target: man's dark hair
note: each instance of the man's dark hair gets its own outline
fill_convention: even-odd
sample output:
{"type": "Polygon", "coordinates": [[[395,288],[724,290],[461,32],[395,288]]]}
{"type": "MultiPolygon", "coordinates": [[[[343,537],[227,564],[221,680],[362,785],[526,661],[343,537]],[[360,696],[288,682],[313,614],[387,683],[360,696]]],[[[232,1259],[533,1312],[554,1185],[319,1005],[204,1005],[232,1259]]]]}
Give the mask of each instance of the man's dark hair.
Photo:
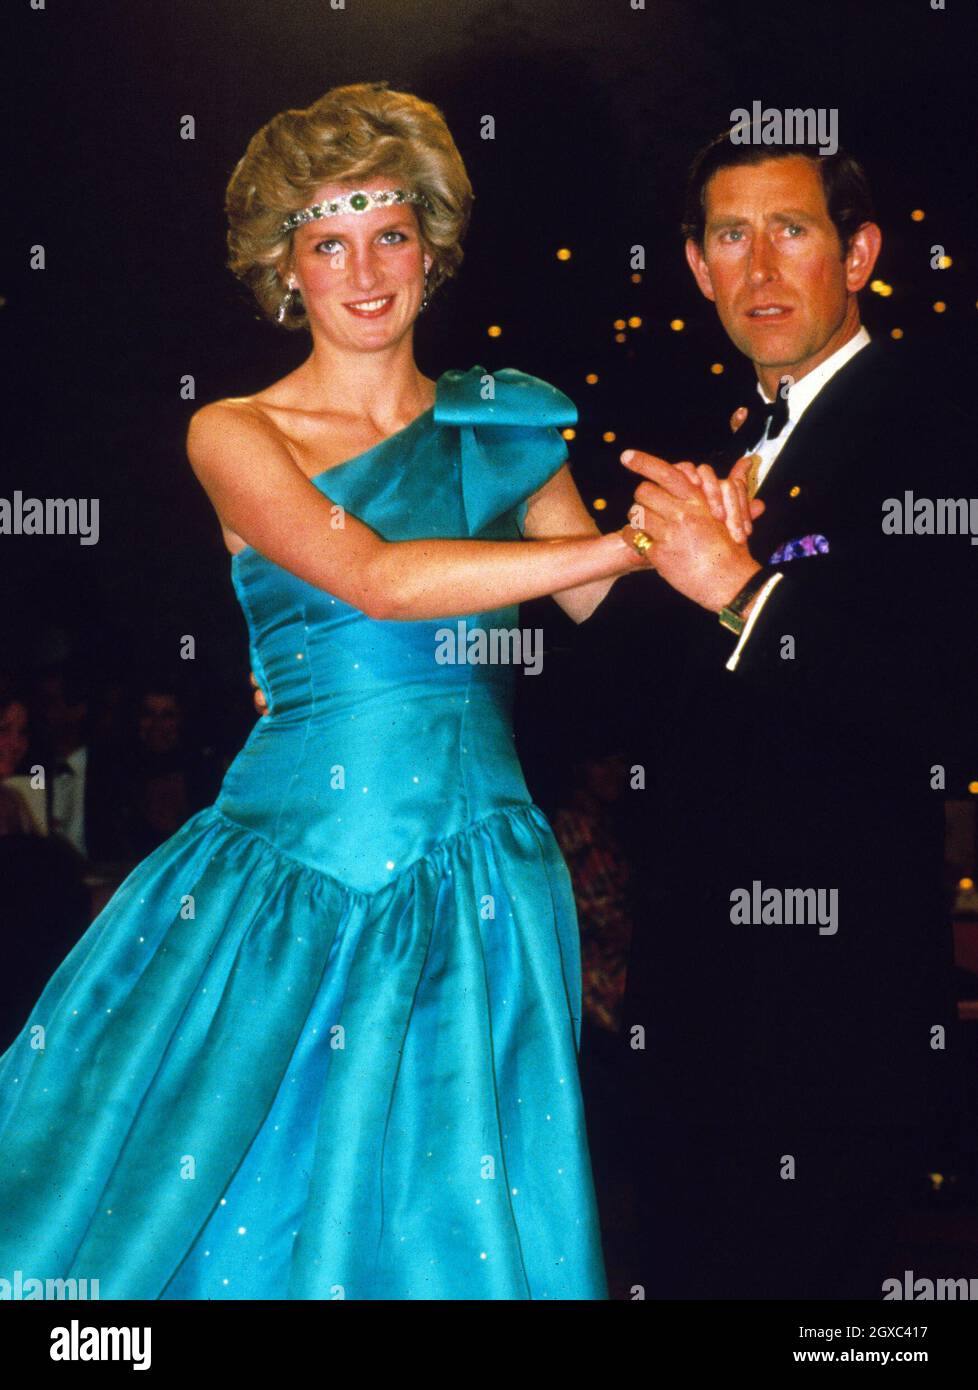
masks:
{"type": "MultiPolygon", "coordinates": [[[[834,154],[822,155],[810,145],[798,144],[767,145],[759,143],[733,143],[729,129],[715,138],[696,155],[688,173],[682,230],[684,238],[690,238],[702,247],[705,228],[706,189],[711,178],[721,169],[759,163],[800,154],[816,163],[821,179],[829,216],[838,232],[843,258],[847,252],[852,236],[864,223],[875,220],[872,198],[864,170],[857,160],[840,147],[834,154]]],[[[739,127],[752,133],[754,127],[739,127]]]]}

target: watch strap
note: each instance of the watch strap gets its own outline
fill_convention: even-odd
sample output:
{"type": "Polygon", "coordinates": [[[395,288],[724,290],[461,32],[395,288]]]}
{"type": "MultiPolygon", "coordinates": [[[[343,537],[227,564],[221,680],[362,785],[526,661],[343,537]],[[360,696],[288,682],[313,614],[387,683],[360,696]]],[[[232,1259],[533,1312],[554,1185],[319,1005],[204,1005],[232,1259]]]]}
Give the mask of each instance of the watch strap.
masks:
{"type": "Polygon", "coordinates": [[[739,637],[747,623],[742,612],[776,571],[771,565],[766,565],[756,572],[718,614],[720,624],[739,637]]]}

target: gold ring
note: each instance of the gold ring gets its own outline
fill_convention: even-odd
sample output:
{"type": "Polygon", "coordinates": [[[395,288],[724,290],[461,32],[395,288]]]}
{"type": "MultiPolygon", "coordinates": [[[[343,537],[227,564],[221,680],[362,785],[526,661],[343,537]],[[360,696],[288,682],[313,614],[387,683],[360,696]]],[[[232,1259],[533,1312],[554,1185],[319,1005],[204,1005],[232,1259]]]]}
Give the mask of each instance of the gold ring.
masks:
{"type": "Polygon", "coordinates": [[[630,543],[643,557],[653,544],[652,539],[644,530],[633,528],[633,534],[628,537],[630,543]]]}

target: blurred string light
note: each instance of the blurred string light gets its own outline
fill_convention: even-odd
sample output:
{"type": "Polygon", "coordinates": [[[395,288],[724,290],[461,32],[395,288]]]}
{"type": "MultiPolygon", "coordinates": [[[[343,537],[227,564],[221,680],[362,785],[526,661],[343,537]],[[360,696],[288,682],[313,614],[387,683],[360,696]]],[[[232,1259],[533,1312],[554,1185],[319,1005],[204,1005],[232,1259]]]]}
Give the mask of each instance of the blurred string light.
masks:
{"type": "Polygon", "coordinates": [[[958,886],[960,890],[969,891],[974,888],[974,880],[970,877],[966,876],[959,880],[958,886]]]}
{"type": "Polygon", "coordinates": [[[615,442],[617,437],[615,431],[605,431],[602,436],[603,441],[607,443],[615,442]]]}
{"type": "Polygon", "coordinates": [[[633,272],[631,276],[631,281],[636,284],[641,283],[642,277],[641,273],[637,272],[633,272]]]}
{"type": "Polygon", "coordinates": [[[947,307],[946,302],[939,300],[933,303],[933,311],[937,313],[944,313],[947,307]]]}
{"type": "Polygon", "coordinates": [[[671,320],[669,325],[670,329],[676,332],[679,332],[683,330],[685,326],[684,319],[676,318],[671,320]]]}
{"type": "Polygon", "coordinates": [[[622,343],[626,342],[626,334],[622,332],[615,333],[615,341],[618,343],[622,343]]]}
{"type": "Polygon", "coordinates": [[[724,371],[724,364],[715,361],[710,367],[710,372],[715,375],[721,375],[724,371]]]}
{"type": "Polygon", "coordinates": [[[971,781],[968,785],[967,791],[974,795],[978,795],[978,781],[971,781]]]}
{"type": "Polygon", "coordinates": [[[595,510],[604,510],[607,506],[607,501],[603,498],[595,498],[592,505],[595,510]]]}
{"type": "Polygon", "coordinates": [[[916,222],[920,222],[924,220],[925,216],[925,212],[920,209],[914,209],[910,214],[912,220],[916,222]]]}
{"type": "Polygon", "coordinates": [[[626,321],[621,318],[614,320],[613,327],[618,331],[624,330],[626,326],[626,321]]]}
{"type": "Polygon", "coordinates": [[[904,330],[899,327],[894,327],[890,333],[891,338],[898,340],[902,339],[904,336],[904,330]]]}
{"type": "Polygon", "coordinates": [[[571,259],[571,253],[570,249],[563,247],[565,248],[559,248],[556,252],[556,258],[561,261],[567,261],[571,259]]]}
{"type": "Polygon", "coordinates": [[[874,279],[870,284],[871,291],[878,294],[883,297],[889,297],[893,292],[893,287],[885,281],[881,279],[874,279]]]}
{"type": "Polygon", "coordinates": [[[938,258],[938,268],[943,269],[949,268],[953,265],[953,261],[951,255],[944,254],[938,258]]]}
{"type": "Polygon", "coordinates": [[[628,320],[628,327],[635,329],[640,328],[642,324],[642,319],[638,316],[631,316],[628,320]]]}
{"type": "Polygon", "coordinates": [[[492,325],[487,330],[488,336],[495,338],[501,337],[502,330],[500,326],[492,325]]]}
{"type": "Polygon", "coordinates": [[[576,438],[576,430],[571,427],[566,427],[561,430],[562,437],[569,442],[576,438]]]}
{"type": "Polygon", "coordinates": [[[585,382],[590,385],[597,384],[599,380],[598,374],[590,373],[585,376],[585,382]]]}

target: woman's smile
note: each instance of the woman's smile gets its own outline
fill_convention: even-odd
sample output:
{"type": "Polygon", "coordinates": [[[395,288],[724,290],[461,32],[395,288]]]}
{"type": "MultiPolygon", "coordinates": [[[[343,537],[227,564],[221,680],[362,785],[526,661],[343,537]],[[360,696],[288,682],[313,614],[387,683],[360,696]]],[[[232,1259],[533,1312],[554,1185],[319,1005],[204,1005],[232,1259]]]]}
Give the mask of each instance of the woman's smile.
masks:
{"type": "Polygon", "coordinates": [[[362,318],[377,318],[388,312],[394,301],[394,295],[387,296],[350,302],[344,305],[352,315],[362,318]]]}

